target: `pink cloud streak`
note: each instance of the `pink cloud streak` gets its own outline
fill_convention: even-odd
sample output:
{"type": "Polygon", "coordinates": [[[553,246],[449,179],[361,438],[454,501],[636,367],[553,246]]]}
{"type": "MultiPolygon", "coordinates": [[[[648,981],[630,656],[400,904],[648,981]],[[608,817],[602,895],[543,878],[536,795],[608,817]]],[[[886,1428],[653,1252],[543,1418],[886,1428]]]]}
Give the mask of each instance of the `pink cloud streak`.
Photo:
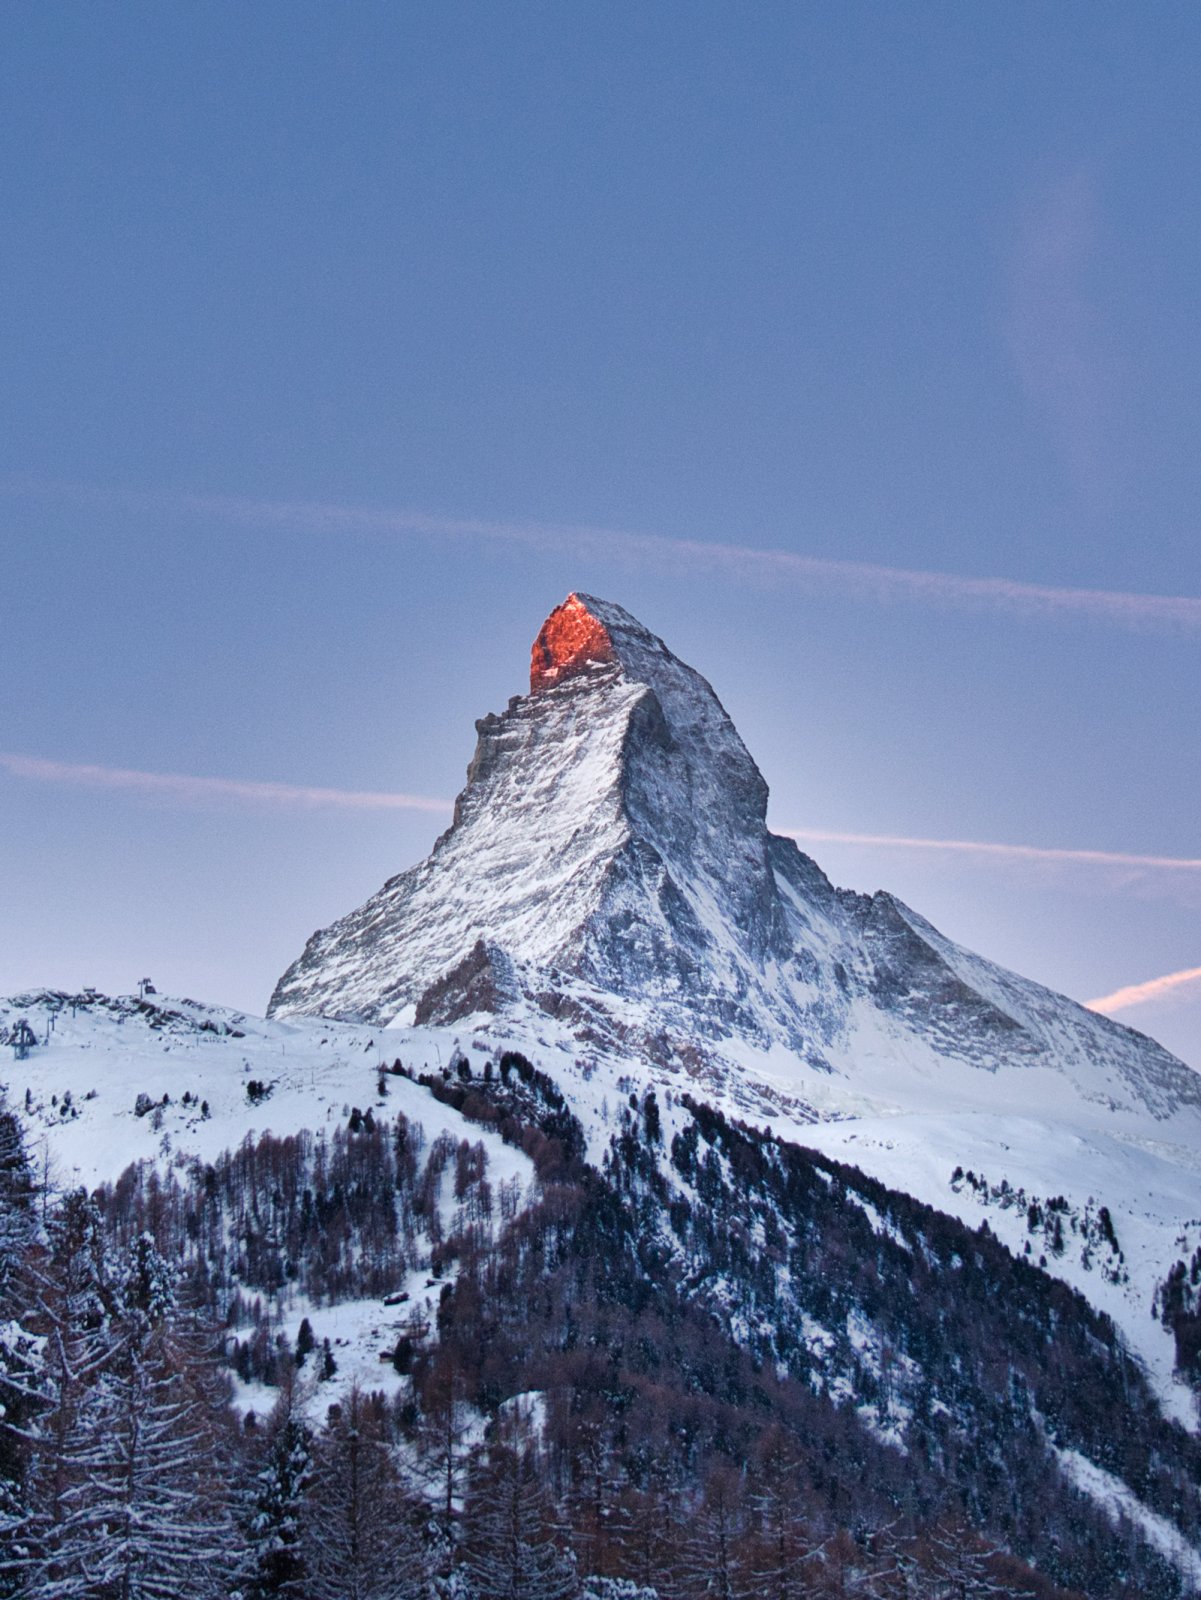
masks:
{"type": "MultiPolygon", "coordinates": [[[[262,781],[151,772],[93,764],[71,763],[0,751],[0,770],[25,780],[144,795],[191,804],[234,802],[291,809],[413,810],[442,815],[452,812],[452,800],[387,791],[360,791],[262,781]]],[[[826,843],[879,848],[969,854],[1010,860],[1191,873],[1201,873],[1201,859],[1048,847],[980,841],[869,834],[816,829],[774,829],[778,833],[802,843],[826,843]]]]}
{"type": "Polygon", "coordinates": [[[1123,987],[1106,996],[1085,1002],[1087,1008],[1103,1013],[1117,1012],[1151,1002],[1182,989],[1201,984],[1201,966],[1168,974],[1139,984],[1123,987]]]}
{"type": "Polygon", "coordinates": [[[671,570],[714,571],[755,583],[788,583],[810,591],[839,592],[873,600],[904,599],[945,606],[999,609],[1035,616],[1077,615],[1126,625],[1201,628],[1201,597],[1159,595],[1033,584],[1001,577],[980,577],[808,556],[784,550],[582,526],[444,518],[411,511],[383,511],[305,503],[281,503],[208,498],[191,501],[193,510],[225,513],[240,520],[305,527],[315,531],[392,533],[516,543],[539,549],[573,550],[584,556],[614,558],[635,564],[646,563],[671,570]]]}
{"type": "MultiPolygon", "coordinates": [[[[390,791],[360,791],[272,782],[151,772],[94,764],[70,763],[0,751],[0,770],[22,780],[129,794],[188,805],[241,804],[256,808],[302,810],[336,809],[354,811],[412,810],[445,816],[452,810],[452,801],[390,791]]],[[[806,829],[775,830],[799,842],[842,844],[877,848],[959,853],[1012,860],[1201,873],[1201,859],[1015,845],[982,841],[951,840],[806,829]]],[[[1085,1003],[1092,1010],[1109,1013],[1143,1004],[1201,981],[1201,966],[1122,988],[1109,995],[1085,1003]]]]}
{"type": "Polygon", "coordinates": [[[268,808],[369,810],[404,809],[443,814],[452,810],[451,803],[428,797],[389,792],[355,791],[267,782],[149,772],[98,765],[66,763],[0,751],[0,768],[15,777],[39,782],[130,793],[193,804],[236,802],[268,808]]]}

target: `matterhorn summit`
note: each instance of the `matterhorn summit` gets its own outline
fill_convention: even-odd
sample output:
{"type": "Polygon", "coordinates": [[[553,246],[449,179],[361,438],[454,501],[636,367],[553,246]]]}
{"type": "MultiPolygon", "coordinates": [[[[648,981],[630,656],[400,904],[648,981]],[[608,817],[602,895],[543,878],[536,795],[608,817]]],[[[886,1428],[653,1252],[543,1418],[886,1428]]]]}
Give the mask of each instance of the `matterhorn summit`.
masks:
{"type": "Polygon", "coordinates": [[[574,594],[548,618],[533,645],[529,694],[476,723],[479,739],[452,825],[423,864],[391,881],[360,909],[317,935],[275,989],[272,1013],[319,1012],[355,1020],[388,1021],[409,1004],[419,1020],[445,1020],[523,1000],[578,1011],[580,1019],[615,1000],[655,1007],[662,1023],[677,1013],[764,1038],[787,1027],[787,997],[772,975],[791,955],[791,935],[772,865],[773,842],[765,826],[767,786],[710,686],[619,606],[574,594]]]}
{"type": "Polygon", "coordinates": [[[952,1106],[1002,1094],[1074,1104],[1135,1127],[1201,1108],[1198,1077],[1154,1042],[958,947],[892,896],[838,891],[794,842],[767,830],[767,785],[710,685],[619,605],[576,593],[550,614],[533,644],[529,693],[477,722],[478,742],[451,825],[423,863],[391,879],[361,907],[314,936],[274,990],[271,1015],[311,1015],[376,1024],[448,1025],[488,1016],[525,1031],[563,1028],[582,1050],[639,1059],[662,1072],[755,1090],[750,1099],[808,1118],[846,1104],[895,1110],[927,1105],[932,1091],[952,1106]]]}

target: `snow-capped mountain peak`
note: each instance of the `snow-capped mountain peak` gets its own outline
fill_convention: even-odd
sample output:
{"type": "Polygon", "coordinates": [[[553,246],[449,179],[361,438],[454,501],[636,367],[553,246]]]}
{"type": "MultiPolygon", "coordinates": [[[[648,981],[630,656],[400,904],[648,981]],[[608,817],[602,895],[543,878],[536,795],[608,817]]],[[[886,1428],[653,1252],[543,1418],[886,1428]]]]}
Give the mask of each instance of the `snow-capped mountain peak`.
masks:
{"type": "Polygon", "coordinates": [[[440,1019],[564,989],[564,980],[581,986],[603,1010],[605,996],[693,1007],[707,993],[706,1011],[724,1024],[737,1018],[753,1035],[763,1032],[748,1006],[769,962],[787,957],[787,930],[774,881],[766,824],[767,786],[709,684],[619,606],[575,594],[549,617],[533,647],[532,692],[477,723],[479,739],[452,825],[426,862],[386,884],[366,905],[315,937],[274,992],[272,1013],[319,1012],[387,1023],[407,1006],[440,1019]]]}
{"type": "Polygon", "coordinates": [[[863,1109],[891,1111],[1006,1101],[1014,1072],[1050,1105],[1070,1104],[1094,1120],[1145,1132],[1181,1110],[1201,1121],[1201,1079],[1152,1041],[958,947],[888,893],[864,896],[834,889],[814,861],[766,828],[767,785],[711,686],[620,605],[574,593],[546,619],[532,647],[530,693],[477,723],[478,743],[451,825],[426,861],[392,879],[363,906],[316,935],[276,987],[271,1015],[318,1014],[354,1021],[453,1024],[479,1014],[544,1029],[552,1020],[585,1049],[644,1061],[659,1071],[732,1086],[741,1102],[806,1118],[863,1109]]]}

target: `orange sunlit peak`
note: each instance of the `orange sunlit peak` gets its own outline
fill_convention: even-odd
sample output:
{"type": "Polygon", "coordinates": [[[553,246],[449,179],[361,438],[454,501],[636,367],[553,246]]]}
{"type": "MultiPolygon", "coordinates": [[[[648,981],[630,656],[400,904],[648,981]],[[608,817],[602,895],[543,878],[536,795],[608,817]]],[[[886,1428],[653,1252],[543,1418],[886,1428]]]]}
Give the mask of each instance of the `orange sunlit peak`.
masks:
{"type": "Polygon", "coordinates": [[[603,624],[574,592],[550,614],[533,644],[531,655],[530,693],[535,693],[563,680],[590,663],[611,661],[616,658],[612,638],[603,624]]]}

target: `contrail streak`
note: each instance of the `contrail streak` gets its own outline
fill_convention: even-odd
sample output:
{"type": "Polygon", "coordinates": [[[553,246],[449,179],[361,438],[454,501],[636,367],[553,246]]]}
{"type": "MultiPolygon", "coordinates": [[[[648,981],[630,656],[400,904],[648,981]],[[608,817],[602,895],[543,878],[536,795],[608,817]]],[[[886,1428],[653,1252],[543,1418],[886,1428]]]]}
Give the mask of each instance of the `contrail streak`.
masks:
{"type": "MultiPolygon", "coordinates": [[[[29,781],[125,793],[192,806],[239,804],[258,809],[379,811],[412,810],[444,816],[452,811],[452,802],[440,798],[387,791],[367,791],[143,771],[96,764],[71,763],[0,751],[0,772],[29,781]]],[[[991,842],[864,834],[813,829],[777,829],[778,833],[802,843],[844,844],[876,848],[960,853],[1000,859],[1201,874],[1201,859],[1015,845],[991,842]]],[[[1201,981],[1200,966],[1127,987],[1085,1003],[1095,1011],[1109,1013],[1137,1006],[1201,981]]]]}
{"type": "MultiPolygon", "coordinates": [[[[360,791],[260,781],[151,772],[92,764],[77,764],[0,751],[0,769],[14,777],[69,786],[134,793],[192,804],[234,802],[291,809],[414,810],[445,816],[454,808],[450,799],[387,791],[360,791]]],[[[1072,864],[1110,868],[1143,869],[1182,873],[1201,873],[1201,859],[976,841],[868,834],[815,829],[774,829],[778,833],[802,843],[827,843],[890,849],[969,854],[1006,860],[1072,864]]]]}
{"type": "Polygon", "coordinates": [[[682,538],[580,525],[444,517],[413,510],[344,506],[312,502],[264,501],[232,497],[108,490],[86,485],[9,482],[2,486],[4,493],[54,497],[123,506],[150,514],[201,516],[251,526],[327,535],[390,535],[493,542],[686,573],[713,572],[747,583],[790,586],[809,593],[836,593],[878,601],[903,600],[948,607],[997,610],[1037,617],[1080,617],[1127,626],[1201,630],[1201,598],[1036,584],[1003,577],[956,574],[810,556],[788,550],[682,538]]]}
{"type": "Polygon", "coordinates": [[[1201,983],[1201,966],[1165,975],[1139,984],[1123,987],[1106,996],[1085,1002],[1088,1008],[1098,1012],[1109,1013],[1120,1011],[1151,1002],[1180,989],[1201,983]]]}
{"type": "Polygon", "coordinates": [[[775,829],[778,833],[802,842],[845,844],[890,849],[933,851],[979,855],[1014,860],[1057,863],[1201,873],[1201,859],[1022,845],[992,842],[849,833],[810,829],[775,829]]]}
{"type": "Polygon", "coordinates": [[[239,802],[256,807],[300,809],[389,810],[407,809],[442,814],[450,812],[452,803],[428,797],[389,792],[356,791],[268,782],[148,772],[99,765],[66,763],[0,751],[0,768],[19,778],[69,786],[127,792],[191,804],[239,802]]]}

